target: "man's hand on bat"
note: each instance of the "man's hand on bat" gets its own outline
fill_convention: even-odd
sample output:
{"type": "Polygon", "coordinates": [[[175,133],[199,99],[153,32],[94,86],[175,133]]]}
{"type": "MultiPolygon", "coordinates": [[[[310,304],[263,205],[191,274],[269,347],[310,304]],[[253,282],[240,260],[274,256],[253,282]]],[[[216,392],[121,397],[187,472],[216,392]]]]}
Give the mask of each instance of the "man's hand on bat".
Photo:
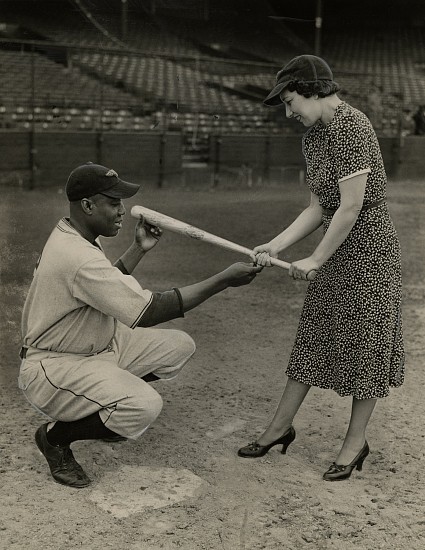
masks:
{"type": "Polygon", "coordinates": [[[246,285],[250,283],[263,268],[262,266],[254,266],[251,264],[240,262],[230,265],[223,273],[228,281],[228,286],[235,287],[246,285]]]}
{"type": "Polygon", "coordinates": [[[152,225],[145,221],[142,215],[140,218],[135,228],[135,234],[134,239],[136,244],[145,252],[147,252],[153,248],[158,242],[162,235],[162,230],[158,226],[152,225]]]}

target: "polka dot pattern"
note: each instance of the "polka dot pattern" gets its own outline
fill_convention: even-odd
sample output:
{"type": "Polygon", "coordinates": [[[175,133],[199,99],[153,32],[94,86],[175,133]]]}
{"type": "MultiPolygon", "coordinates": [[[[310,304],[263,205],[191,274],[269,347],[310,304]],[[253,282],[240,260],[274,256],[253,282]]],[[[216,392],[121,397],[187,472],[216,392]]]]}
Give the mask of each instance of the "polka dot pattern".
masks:
{"type": "MultiPolygon", "coordinates": [[[[308,287],[296,337],[286,373],[290,378],[321,388],[332,389],[342,396],[351,395],[359,399],[387,397],[390,387],[399,387],[404,382],[404,354],[401,311],[402,289],[400,250],[398,237],[386,203],[377,207],[362,211],[347,238],[328,261],[324,264],[308,287]]],[[[376,201],[386,196],[386,176],[378,141],[369,120],[364,114],[345,103],[340,103],[329,126],[319,124],[311,128],[303,137],[303,148],[307,164],[307,183],[312,192],[318,195],[321,205],[328,209],[338,209],[340,198],[338,181],[357,172],[368,172],[364,204],[376,201]]],[[[332,219],[332,215],[323,214],[323,228],[326,233],[332,219]]]]}

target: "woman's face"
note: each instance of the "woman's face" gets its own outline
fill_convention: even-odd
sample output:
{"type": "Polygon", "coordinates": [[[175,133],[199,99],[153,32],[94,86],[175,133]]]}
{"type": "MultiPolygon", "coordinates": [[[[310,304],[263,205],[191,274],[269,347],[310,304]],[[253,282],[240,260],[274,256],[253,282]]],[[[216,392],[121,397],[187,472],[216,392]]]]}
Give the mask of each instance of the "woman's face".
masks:
{"type": "Polygon", "coordinates": [[[318,96],[314,96],[307,98],[299,94],[295,91],[292,92],[286,89],[285,89],[280,96],[286,107],[286,118],[294,118],[305,126],[310,127],[317,123],[320,119],[322,114],[320,102],[316,100],[318,96]]]}

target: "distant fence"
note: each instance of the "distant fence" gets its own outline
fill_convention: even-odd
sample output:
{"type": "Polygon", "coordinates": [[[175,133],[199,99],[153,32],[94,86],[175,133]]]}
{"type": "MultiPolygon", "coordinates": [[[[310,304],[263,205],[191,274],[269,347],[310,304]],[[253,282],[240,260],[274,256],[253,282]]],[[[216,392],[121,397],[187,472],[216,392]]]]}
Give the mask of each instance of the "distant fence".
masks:
{"type": "MultiPolygon", "coordinates": [[[[21,185],[29,188],[49,185],[62,184],[69,173],[75,166],[87,161],[97,162],[116,169],[122,177],[137,177],[139,181],[150,181],[160,187],[167,181],[196,184],[197,173],[211,186],[218,186],[226,180],[243,186],[259,182],[294,180],[304,180],[305,162],[301,152],[301,136],[227,135],[214,135],[210,136],[209,159],[200,165],[184,163],[182,133],[164,133],[152,131],[144,133],[48,132],[35,133],[27,132],[7,131],[0,133],[0,182],[21,185]]],[[[425,136],[407,136],[401,139],[385,137],[379,139],[387,173],[390,178],[425,178],[425,136]]]]}
{"type": "Polygon", "coordinates": [[[29,132],[0,132],[0,173],[25,173],[24,186],[35,187],[56,184],[61,184],[75,166],[90,161],[112,167],[119,173],[120,177],[136,176],[146,180],[155,180],[160,187],[167,176],[179,174],[182,168],[182,142],[180,133],[161,133],[157,132],[141,133],[92,133],[44,132],[33,134],[29,132]]]}
{"type": "MultiPolygon", "coordinates": [[[[218,174],[225,167],[231,167],[244,166],[247,170],[251,169],[264,180],[270,179],[272,170],[276,174],[276,168],[280,170],[281,176],[285,170],[303,170],[305,166],[305,161],[301,152],[301,136],[257,136],[217,135],[212,138],[210,145],[210,158],[218,174]]],[[[408,136],[401,139],[397,137],[379,137],[380,145],[388,177],[419,177],[425,174],[425,137],[417,136],[408,136]]]]}

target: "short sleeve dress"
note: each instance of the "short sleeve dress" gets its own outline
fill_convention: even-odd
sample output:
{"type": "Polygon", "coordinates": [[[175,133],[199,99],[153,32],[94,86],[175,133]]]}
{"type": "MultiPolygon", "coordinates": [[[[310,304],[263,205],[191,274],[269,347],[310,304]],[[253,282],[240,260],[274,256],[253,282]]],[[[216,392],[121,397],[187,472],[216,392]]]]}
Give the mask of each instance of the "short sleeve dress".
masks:
{"type": "Polygon", "coordinates": [[[367,173],[367,182],[363,205],[371,205],[369,209],[362,210],[354,226],[345,240],[332,256],[319,270],[316,277],[308,286],[294,345],[286,372],[287,376],[303,383],[326,389],[332,389],[342,396],[350,395],[360,399],[387,397],[390,387],[398,387],[404,382],[404,354],[401,311],[402,289],[400,245],[386,202],[381,202],[386,196],[386,175],[377,137],[367,117],[343,101],[338,105],[333,120],[326,126],[318,124],[308,130],[303,138],[303,150],[307,164],[306,181],[311,191],[317,195],[323,210],[323,228],[325,233],[331,222],[333,214],[340,204],[339,182],[349,179],[358,174],[367,173]]]}

